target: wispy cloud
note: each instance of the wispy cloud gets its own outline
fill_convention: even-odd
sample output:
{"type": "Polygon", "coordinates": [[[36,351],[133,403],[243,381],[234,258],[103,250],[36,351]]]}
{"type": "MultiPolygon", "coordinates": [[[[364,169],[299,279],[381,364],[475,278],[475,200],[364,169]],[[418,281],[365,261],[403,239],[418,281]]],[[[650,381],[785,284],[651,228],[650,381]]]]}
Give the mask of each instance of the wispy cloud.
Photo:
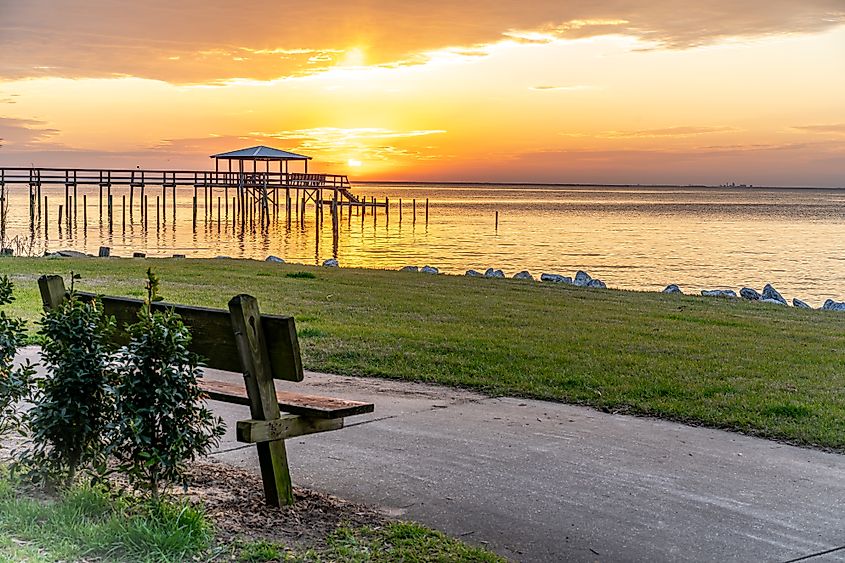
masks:
{"type": "Polygon", "coordinates": [[[821,124],[813,125],[793,126],[791,129],[807,133],[824,134],[845,135],[845,123],[840,123],[836,124],[821,124]]]}
{"type": "Polygon", "coordinates": [[[605,138],[677,138],[692,137],[709,134],[729,132],[735,132],[739,130],[732,127],[721,126],[713,127],[691,126],[679,126],[675,127],[626,131],[609,131],[596,135],[605,138]]]}
{"type": "Polygon", "coordinates": [[[583,84],[577,84],[575,85],[542,85],[532,86],[528,89],[543,92],[560,91],[568,92],[590,90],[597,88],[595,86],[583,84]]]}
{"type": "Polygon", "coordinates": [[[671,0],[643,0],[635,3],[616,0],[541,0],[529,3],[503,0],[492,10],[488,1],[468,0],[457,5],[452,0],[433,0],[423,3],[380,0],[365,3],[336,0],[294,4],[269,0],[255,0],[248,11],[229,0],[150,0],[133,4],[100,0],[76,0],[73,9],[58,9],[49,0],[30,0],[26,2],[4,2],[0,31],[0,77],[11,79],[45,76],[78,77],[136,76],[183,84],[217,82],[236,78],[266,80],[322,71],[341,61],[350,51],[361,47],[366,53],[365,65],[413,64],[429,58],[427,54],[448,48],[463,56],[485,56],[484,46],[504,41],[538,43],[615,34],[630,36],[660,48],[683,49],[730,39],[823,31],[845,24],[845,7],[841,0],[716,0],[685,4],[683,17],[677,16],[677,3],[671,0]]]}

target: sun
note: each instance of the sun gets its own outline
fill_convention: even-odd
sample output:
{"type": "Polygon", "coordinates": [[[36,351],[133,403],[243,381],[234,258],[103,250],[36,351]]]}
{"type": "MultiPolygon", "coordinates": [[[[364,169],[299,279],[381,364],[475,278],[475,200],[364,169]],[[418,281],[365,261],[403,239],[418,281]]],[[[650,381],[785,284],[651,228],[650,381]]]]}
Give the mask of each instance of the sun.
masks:
{"type": "Polygon", "coordinates": [[[359,160],[355,159],[349,159],[347,163],[349,167],[361,167],[363,163],[359,160]]]}

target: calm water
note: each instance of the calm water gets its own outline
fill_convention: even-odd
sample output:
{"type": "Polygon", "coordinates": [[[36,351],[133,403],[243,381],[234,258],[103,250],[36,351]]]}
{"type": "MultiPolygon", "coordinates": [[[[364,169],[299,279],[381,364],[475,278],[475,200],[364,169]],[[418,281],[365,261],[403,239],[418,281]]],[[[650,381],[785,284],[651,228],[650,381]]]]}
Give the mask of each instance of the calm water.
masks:
{"type": "MultiPolygon", "coordinates": [[[[581,268],[616,288],[656,290],[675,282],[686,291],[747,285],[760,289],[767,282],[773,283],[788,299],[796,295],[817,305],[827,297],[845,299],[845,191],[815,190],[618,187],[451,186],[433,185],[359,185],[354,192],[392,201],[389,221],[382,209],[375,215],[343,217],[337,239],[333,239],[329,213],[320,229],[315,223],[313,206],[308,207],[304,227],[295,218],[289,225],[283,214],[267,231],[233,228],[224,210],[218,226],[216,193],[211,201],[213,219],[207,222],[201,200],[196,232],[192,229],[191,189],[180,190],[175,224],[168,189],[166,209],[157,228],[154,201],[160,190],[148,189],[151,209],[146,230],[141,227],[139,210],[122,219],[122,191],[114,189],[114,223],[110,233],[105,218],[100,221],[96,187],[79,189],[79,201],[88,194],[88,230],[84,229],[81,204],[71,228],[58,226],[58,204],[63,202],[64,187],[43,189],[49,200],[47,240],[42,221],[36,224],[33,252],[70,248],[96,253],[100,245],[110,246],[116,256],[144,250],[149,256],[168,256],[178,252],[196,257],[230,256],[262,259],[272,253],[294,262],[315,264],[334,256],[346,267],[396,268],[406,265],[433,265],[448,273],[462,273],[467,269],[502,268],[509,275],[525,268],[536,275],[546,271],[571,275],[581,268]],[[426,223],[423,201],[430,199],[430,216],[426,223]],[[417,218],[412,219],[411,200],[417,198],[417,218]],[[500,211],[498,230],[494,223],[494,212],[500,211]],[[400,197],[404,203],[401,222],[398,207],[400,197]]],[[[29,237],[30,227],[26,188],[12,188],[7,236],[29,237]]]]}

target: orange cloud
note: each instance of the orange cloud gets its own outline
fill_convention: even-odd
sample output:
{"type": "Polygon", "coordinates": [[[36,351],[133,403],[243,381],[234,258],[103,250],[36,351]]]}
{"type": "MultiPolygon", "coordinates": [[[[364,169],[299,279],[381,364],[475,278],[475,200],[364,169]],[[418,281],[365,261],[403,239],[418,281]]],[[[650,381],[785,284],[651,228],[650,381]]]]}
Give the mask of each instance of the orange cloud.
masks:
{"type": "Polygon", "coordinates": [[[548,41],[612,34],[625,34],[666,48],[686,48],[712,43],[726,38],[820,32],[845,23],[845,10],[840,0],[718,0],[680,5],[673,0],[645,0],[634,3],[622,0],[537,0],[530,2],[507,0],[497,3],[494,10],[486,0],[466,0],[458,5],[448,0],[433,0],[423,3],[377,0],[365,3],[331,0],[315,3],[284,3],[273,0],[256,0],[245,6],[226,0],[152,0],[130,3],[101,0],[79,0],[71,6],[46,0],[4,3],[0,29],[0,76],[9,79],[40,76],[85,77],[135,76],[179,83],[205,83],[237,78],[261,80],[317,72],[337,64],[352,49],[364,49],[368,64],[393,64],[423,60],[427,52],[452,47],[465,55],[485,54],[476,47],[505,40],[548,41]]]}

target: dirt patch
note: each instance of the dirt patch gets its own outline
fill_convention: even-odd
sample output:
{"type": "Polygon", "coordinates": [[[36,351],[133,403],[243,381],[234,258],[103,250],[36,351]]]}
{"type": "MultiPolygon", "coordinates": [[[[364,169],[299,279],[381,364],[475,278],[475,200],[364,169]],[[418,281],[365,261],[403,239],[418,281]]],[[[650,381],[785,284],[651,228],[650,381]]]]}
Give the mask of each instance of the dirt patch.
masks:
{"type": "Polygon", "coordinates": [[[389,518],[374,508],[349,502],[310,490],[295,487],[295,503],[292,507],[272,508],[265,505],[261,478],[247,471],[221,462],[205,462],[192,465],[189,475],[191,485],[187,497],[203,504],[209,517],[215,525],[217,542],[227,543],[235,539],[273,541],[296,547],[319,548],[324,546],[326,537],[342,526],[381,526],[389,522],[389,518]]]}

